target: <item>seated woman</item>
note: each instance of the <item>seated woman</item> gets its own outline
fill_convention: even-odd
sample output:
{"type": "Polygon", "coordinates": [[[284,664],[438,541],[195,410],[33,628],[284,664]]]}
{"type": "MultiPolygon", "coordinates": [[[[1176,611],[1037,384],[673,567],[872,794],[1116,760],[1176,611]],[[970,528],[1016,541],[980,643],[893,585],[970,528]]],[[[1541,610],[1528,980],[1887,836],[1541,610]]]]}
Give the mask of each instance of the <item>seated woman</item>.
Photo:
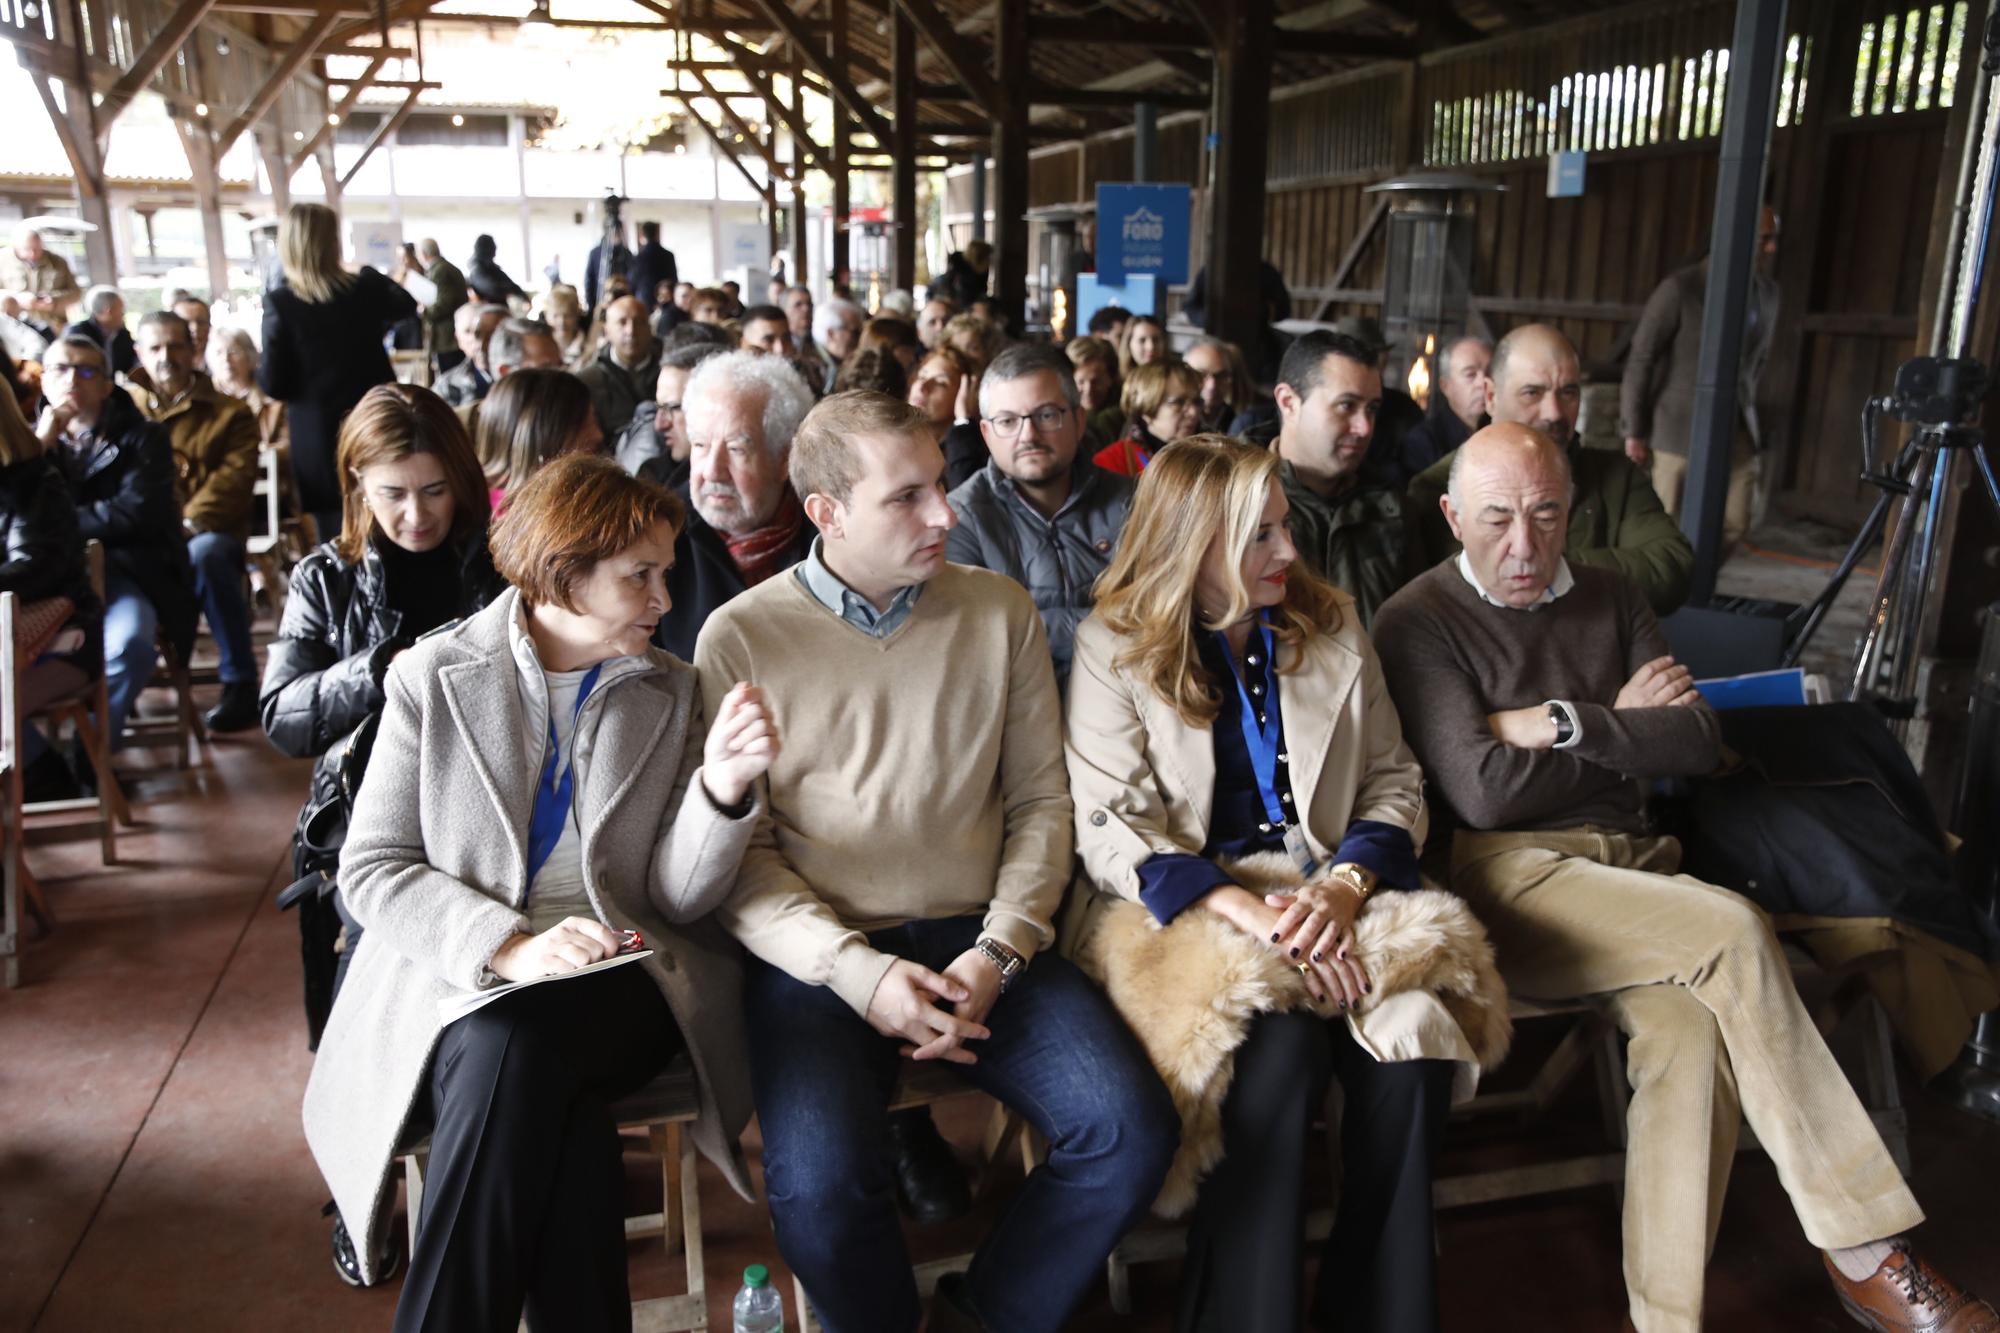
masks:
{"type": "MultiPolygon", "coordinates": [[[[11,392],[0,391],[0,592],[13,592],[19,600],[17,642],[0,648],[17,652],[17,686],[21,716],[27,717],[49,704],[78,695],[102,672],[101,605],[90,585],[74,501],[11,392]]],[[[31,724],[21,732],[24,796],[29,801],[68,799],[81,794],[73,773],[31,724]]]]}
{"type": "MultiPolygon", "coordinates": [[[[1453,918],[1465,948],[1485,956],[1487,1018],[1505,1028],[1505,1002],[1483,936],[1460,903],[1419,887],[1417,849],[1426,825],[1421,779],[1351,600],[1295,563],[1275,454],[1234,440],[1204,435],[1165,448],[1142,477],[1117,554],[1097,585],[1095,612],[1077,629],[1065,733],[1080,855],[1091,892],[1079,901],[1079,961],[1100,977],[1157,1062],[1165,1049],[1184,1067],[1196,1060],[1196,1043],[1163,1032],[1192,976],[1216,977],[1227,957],[1262,967],[1293,993],[1290,1009],[1201,994],[1183,996],[1211,1030],[1220,1014],[1241,1025],[1231,1078],[1218,1074],[1219,1118],[1190,1117],[1159,1211],[1184,1209],[1206,1162],[1221,1156],[1194,1198],[1177,1329],[1291,1333],[1302,1326],[1302,1217],[1308,1134],[1333,1076],[1345,1089],[1339,1218],[1323,1255],[1311,1327],[1418,1333],[1436,1329],[1430,1178],[1460,1063],[1475,1058],[1450,1011],[1426,992],[1383,997],[1355,945],[1357,912],[1372,894],[1391,911],[1418,901],[1453,918]],[[1341,1015],[1380,1004],[1380,1026],[1350,1025],[1341,1015]]],[[[1161,1068],[1185,1113],[1186,1075],[1161,1068]]]]}
{"type": "Polygon", "coordinates": [[[906,375],[913,371],[924,351],[913,324],[907,320],[881,315],[866,321],[856,344],[855,351],[875,350],[894,357],[906,375]]]}
{"type": "Polygon", "coordinates": [[[1117,440],[1122,432],[1123,422],[1119,404],[1121,386],[1117,351],[1113,343],[1092,335],[1083,335],[1069,340],[1062,348],[1072,365],[1080,400],[1079,406],[1086,419],[1086,442],[1093,452],[1117,440]]]}
{"type": "MultiPolygon", "coordinates": [[[[426,388],[396,384],[371,389],[341,425],[336,464],[347,482],[341,531],[304,558],[293,571],[281,623],[270,648],[259,694],[265,732],[277,749],[293,757],[318,757],[293,843],[294,875],[302,877],[317,869],[310,844],[320,815],[344,800],[339,781],[348,737],[385,707],[385,676],[392,661],[433,629],[483,608],[502,590],[487,550],[488,509],[484,481],[465,433],[452,409],[426,388]]],[[[331,903],[347,933],[341,954],[308,952],[306,985],[309,1043],[315,1045],[361,933],[336,891],[331,903]]],[[[322,862],[338,852],[329,846],[316,853],[322,862]]]]}
{"type": "Polygon", "coordinates": [[[261,445],[266,448],[284,444],[287,439],[285,404],[266,395],[256,383],[257,350],[248,333],[240,328],[213,328],[207,354],[209,371],[216,388],[241,401],[250,409],[258,424],[261,445]]]}
{"type": "Polygon", "coordinates": [[[522,485],[551,460],[566,454],[598,455],[604,447],[604,437],[586,385],[570,372],[551,369],[517,369],[499,380],[480,403],[475,426],[475,447],[487,480],[490,504],[496,514],[502,510],[507,492],[522,485]]]}
{"type": "Polygon", "coordinates": [[[524,1311],[534,1328],[630,1329],[616,1128],[607,1108],[686,1053],[699,1079],[701,1110],[693,1138],[741,1192],[750,1193],[734,1141],[751,1108],[743,1045],[738,950],[707,917],[729,893],[756,820],[753,784],[778,752],[778,736],[758,690],[737,684],[706,729],[694,670],[648,642],[668,604],[665,577],[684,510],[674,495],[628,475],[610,459],[561,458],[516,493],[493,538],[496,567],[515,585],[477,616],[418,645],[389,671],[387,708],[341,861],[342,892],[368,931],[321,1043],[303,1107],[307,1142],[356,1236],[373,1236],[386,1217],[388,1169],[399,1142],[430,1125],[430,1173],[395,1328],[513,1330],[524,1311]],[[565,979],[512,992],[447,1024],[439,1006],[500,985],[549,977],[565,979]],[[647,956],[579,978],[566,976],[642,943],[647,956]]]}
{"type": "Polygon", "coordinates": [[[834,382],[834,393],[865,390],[883,393],[900,400],[907,398],[909,390],[908,376],[900,360],[889,349],[859,347],[841,363],[834,382]]]}
{"type": "Polygon", "coordinates": [[[1095,453],[1093,461],[1103,469],[1136,478],[1156,453],[1167,445],[1198,432],[1201,427],[1201,377],[1181,361],[1171,358],[1138,367],[1125,378],[1120,400],[1127,424],[1122,438],[1095,453]]]}
{"type": "Polygon", "coordinates": [[[1176,359],[1169,337],[1163,324],[1153,317],[1141,315],[1128,320],[1120,333],[1118,345],[1120,377],[1128,380],[1136,369],[1143,366],[1176,359]]]}
{"type": "Polygon", "coordinates": [[[594,355],[595,349],[589,338],[589,329],[577,290],[568,284],[555,284],[544,299],[542,313],[558,344],[558,350],[564,367],[571,370],[580,369],[594,355]]]}

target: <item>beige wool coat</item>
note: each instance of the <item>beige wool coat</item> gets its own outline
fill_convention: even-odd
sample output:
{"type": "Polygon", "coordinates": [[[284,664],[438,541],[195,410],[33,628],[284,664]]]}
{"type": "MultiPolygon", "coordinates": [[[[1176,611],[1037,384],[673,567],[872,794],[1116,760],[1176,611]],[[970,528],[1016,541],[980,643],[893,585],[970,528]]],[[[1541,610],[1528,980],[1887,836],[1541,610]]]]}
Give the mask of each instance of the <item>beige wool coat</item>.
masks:
{"type": "MultiPolygon", "coordinates": [[[[1156,853],[1200,854],[1207,841],[1216,778],[1211,728],[1191,726],[1132,669],[1116,663],[1126,643],[1093,614],[1077,631],[1066,718],[1066,748],[1084,882],[1072,894],[1061,937],[1065,952],[1076,955],[1110,904],[1140,898],[1139,866],[1156,853]]],[[[1405,743],[1377,656],[1350,597],[1340,594],[1341,625],[1305,644],[1302,666],[1281,676],[1283,735],[1294,798],[1310,850],[1323,867],[1330,863],[1350,824],[1367,818],[1407,829],[1420,852],[1429,825],[1420,766],[1405,743]]],[[[1441,1058],[1476,1067],[1475,1047],[1440,1001],[1422,991],[1391,997],[1346,1020],[1357,1039],[1379,1059],[1441,1058]]],[[[1280,666],[1291,665],[1291,650],[1280,647],[1280,666]]]]}
{"type": "MultiPolygon", "coordinates": [[[[505,938],[526,928],[526,842],[538,773],[530,738],[546,732],[541,700],[523,701],[518,592],[509,590],[478,615],[416,644],[388,672],[386,707],[352,819],[339,874],[344,899],[366,930],[323,1037],[304,1101],[304,1132],[372,1278],[374,1252],[358,1238],[375,1234],[395,1149],[422,1091],[441,1030],[437,1001],[494,983],[485,965],[505,938]]],[[[698,1076],[702,1105],[693,1140],[747,1199],[752,1195],[736,1139],[751,1109],[741,998],[740,952],[709,915],[731,890],[756,814],[732,820],[711,803],[698,777],[706,731],[695,671],[662,650],[620,661],[583,709],[576,743],[590,747],[576,798],[585,886],[597,914],[614,929],[637,929],[653,953],[641,962],[671,1007],[698,1076]]]]}

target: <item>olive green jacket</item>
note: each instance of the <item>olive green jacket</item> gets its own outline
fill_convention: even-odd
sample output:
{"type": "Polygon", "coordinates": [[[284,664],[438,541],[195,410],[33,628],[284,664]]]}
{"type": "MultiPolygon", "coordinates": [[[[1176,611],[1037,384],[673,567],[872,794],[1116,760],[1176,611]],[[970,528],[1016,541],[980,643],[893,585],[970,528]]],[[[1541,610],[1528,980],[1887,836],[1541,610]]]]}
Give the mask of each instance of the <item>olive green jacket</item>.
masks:
{"type": "Polygon", "coordinates": [[[1299,480],[1290,462],[1280,463],[1280,478],[1290,506],[1288,526],[1302,562],[1316,574],[1349,594],[1355,601],[1364,628],[1370,628],[1377,609],[1415,573],[1410,560],[1414,547],[1409,522],[1409,501],[1390,488],[1365,482],[1336,501],[1325,500],[1299,480]]]}
{"type": "MultiPolygon", "coordinates": [[[[1648,477],[1619,452],[1574,446],[1570,450],[1575,492],[1564,555],[1571,563],[1617,570],[1639,585],[1656,615],[1664,617],[1680,607],[1687,597],[1693,560],[1691,545],[1660,501],[1648,477]]],[[[1411,480],[1407,498],[1416,515],[1425,569],[1459,552],[1439,502],[1447,490],[1453,451],[1411,480]]]]}

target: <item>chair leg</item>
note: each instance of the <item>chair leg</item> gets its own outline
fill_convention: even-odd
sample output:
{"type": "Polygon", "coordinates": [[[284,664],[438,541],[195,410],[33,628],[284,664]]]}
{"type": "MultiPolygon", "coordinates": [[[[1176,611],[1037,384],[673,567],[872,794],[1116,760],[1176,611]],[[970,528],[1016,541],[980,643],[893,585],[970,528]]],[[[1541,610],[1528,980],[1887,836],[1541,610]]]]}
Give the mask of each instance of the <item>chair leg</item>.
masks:
{"type": "Polygon", "coordinates": [[[806,1291],[798,1277],[794,1274],[793,1285],[794,1304],[797,1314],[797,1324],[802,1333],[822,1333],[821,1327],[813,1313],[806,1291]]]}
{"type": "Polygon", "coordinates": [[[410,1154],[403,1158],[405,1173],[405,1194],[408,1253],[414,1256],[424,1189],[423,1175],[427,1165],[427,1154],[410,1154]]]}
{"type": "Polygon", "coordinates": [[[665,1253],[670,1257],[681,1249],[685,1225],[680,1194],[682,1183],[681,1137],[680,1126],[672,1123],[650,1126],[648,1134],[653,1149],[661,1158],[662,1188],[662,1239],[665,1253]]]}
{"type": "Polygon", "coordinates": [[[705,1307],[705,1255],[698,1186],[696,1151],[691,1134],[684,1133],[681,1125],[673,1125],[671,1138],[679,1166],[679,1207],[689,1295],[698,1307],[705,1307]]]}

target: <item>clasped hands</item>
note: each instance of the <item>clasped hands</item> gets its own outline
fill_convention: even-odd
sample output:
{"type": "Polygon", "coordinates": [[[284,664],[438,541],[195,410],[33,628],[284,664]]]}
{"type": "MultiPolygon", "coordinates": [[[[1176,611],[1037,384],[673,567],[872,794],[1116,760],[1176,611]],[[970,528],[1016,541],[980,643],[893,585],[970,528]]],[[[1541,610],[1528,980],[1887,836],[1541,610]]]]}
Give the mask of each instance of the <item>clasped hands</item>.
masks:
{"type": "Polygon", "coordinates": [[[991,1036],[985,1022],[999,996],[1002,979],[999,969],[976,946],[961,953],[941,974],[907,959],[895,959],[871,995],[865,1019],[880,1035],[902,1039],[901,1054],[915,1060],[941,1059],[960,1064],[976,1064],[976,1057],[963,1043],[991,1036]],[[951,1009],[943,1008],[938,1001],[950,1003],[951,1009]]]}
{"type": "MultiPolygon", "coordinates": [[[[1690,670],[1668,654],[1644,663],[1620,690],[1612,706],[1614,710],[1688,706],[1700,701],[1690,670]]],[[[1558,733],[1545,703],[1488,714],[1487,721],[1494,736],[1504,744],[1518,748],[1536,750],[1553,748],[1558,733]]]]}
{"type": "Polygon", "coordinates": [[[1288,894],[1258,896],[1235,884],[1222,885],[1202,898],[1203,905],[1261,943],[1300,972],[1308,993],[1319,1003],[1333,1002],[1343,1009],[1353,1009],[1373,987],[1365,971],[1352,956],[1353,923],[1362,902],[1359,893],[1339,881],[1315,880],[1288,894]]]}

